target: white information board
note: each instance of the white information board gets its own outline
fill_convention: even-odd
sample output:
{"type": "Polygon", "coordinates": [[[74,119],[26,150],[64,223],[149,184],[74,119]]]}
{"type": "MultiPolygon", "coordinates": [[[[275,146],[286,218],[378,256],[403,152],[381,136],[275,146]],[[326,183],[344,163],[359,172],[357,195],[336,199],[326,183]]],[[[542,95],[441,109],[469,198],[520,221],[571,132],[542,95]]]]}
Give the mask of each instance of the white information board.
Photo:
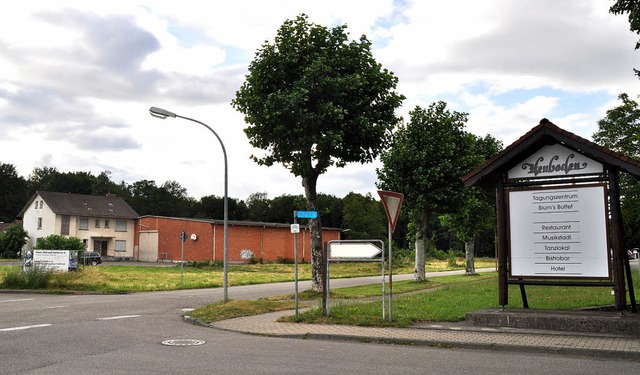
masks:
{"type": "Polygon", "coordinates": [[[45,269],[55,271],[67,272],[68,271],[70,255],[68,250],[33,250],[33,265],[45,269]]]}
{"type": "Polygon", "coordinates": [[[608,248],[606,193],[604,185],[560,187],[541,189],[513,190],[508,192],[510,248],[510,273],[512,277],[571,278],[587,278],[610,279],[610,260],[608,248]]]}

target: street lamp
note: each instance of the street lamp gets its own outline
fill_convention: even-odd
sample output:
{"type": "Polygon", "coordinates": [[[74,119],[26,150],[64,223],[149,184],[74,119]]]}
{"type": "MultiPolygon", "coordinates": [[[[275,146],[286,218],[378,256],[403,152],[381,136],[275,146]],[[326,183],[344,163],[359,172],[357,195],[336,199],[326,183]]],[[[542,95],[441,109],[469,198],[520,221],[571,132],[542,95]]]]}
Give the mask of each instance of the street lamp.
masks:
{"type": "Polygon", "coordinates": [[[190,118],[178,115],[175,113],[156,107],[151,107],[149,110],[151,115],[158,118],[165,119],[168,117],[180,118],[200,124],[210,130],[218,140],[222,148],[224,159],[224,165],[225,169],[224,174],[224,241],[223,280],[223,298],[225,302],[228,301],[228,167],[226,149],[219,135],[208,125],[200,121],[190,118]]]}

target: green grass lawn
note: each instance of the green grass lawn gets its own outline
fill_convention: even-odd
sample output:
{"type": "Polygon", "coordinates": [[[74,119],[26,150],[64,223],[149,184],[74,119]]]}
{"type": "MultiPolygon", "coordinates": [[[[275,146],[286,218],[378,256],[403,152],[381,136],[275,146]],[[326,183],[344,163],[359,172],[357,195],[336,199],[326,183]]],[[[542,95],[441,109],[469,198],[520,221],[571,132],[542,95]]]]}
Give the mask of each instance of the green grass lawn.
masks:
{"type": "MultiPolygon", "coordinates": [[[[50,275],[48,284],[30,288],[28,283],[21,283],[21,268],[17,266],[0,265],[0,289],[45,289],[59,291],[84,291],[118,293],[221,287],[223,283],[223,269],[221,265],[202,267],[191,267],[185,266],[182,270],[179,265],[167,267],[116,265],[102,265],[95,267],[83,267],[80,271],[50,275]],[[7,280],[13,281],[7,284],[7,280]]],[[[229,265],[228,278],[230,286],[293,281],[295,272],[294,264],[246,264],[246,265],[229,265]]],[[[331,278],[342,278],[381,275],[381,266],[377,263],[365,262],[355,263],[351,262],[331,264],[331,278]]],[[[462,269],[462,259],[454,267],[446,261],[430,260],[427,264],[427,271],[440,271],[454,269],[462,269]]],[[[298,280],[311,280],[311,269],[309,264],[298,264],[298,280]]],[[[494,259],[481,259],[476,262],[476,267],[492,267],[495,263],[494,259]]],[[[394,267],[394,274],[413,273],[413,266],[394,267]]]]}
{"type": "MultiPolygon", "coordinates": [[[[468,276],[464,275],[433,277],[424,282],[404,281],[394,281],[393,317],[394,321],[390,323],[382,319],[381,283],[356,287],[331,290],[331,317],[322,316],[320,294],[312,291],[300,291],[300,307],[310,307],[298,315],[301,322],[386,326],[407,326],[415,322],[432,321],[462,321],[468,312],[491,307],[498,307],[498,287],[497,276],[494,272],[468,276]]],[[[166,267],[115,265],[101,265],[97,267],[85,267],[77,272],[44,275],[23,273],[19,266],[0,265],[0,289],[43,289],[53,292],[88,291],[97,292],[120,293],[218,287],[222,287],[223,271],[221,266],[191,267],[170,266],[166,267]]],[[[609,287],[558,287],[526,286],[530,308],[542,309],[568,309],[612,305],[614,300],[609,287]]],[[[251,301],[230,301],[205,305],[189,314],[195,318],[205,321],[211,321],[233,317],[294,308],[293,295],[286,295],[251,301]]],[[[255,264],[251,265],[230,265],[229,274],[229,286],[294,281],[294,265],[272,264],[255,264]]],[[[337,278],[381,275],[380,264],[366,263],[337,263],[331,265],[331,278],[337,278]]],[[[428,272],[463,268],[460,258],[455,266],[447,261],[428,260],[427,265],[428,272]]],[[[511,285],[509,289],[509,308],[522,307],[519,287],[511,285]]],[[[311,278],[310,264],[299,264],[299,280],[307,280],[311,278]]],[[[492,259],[479,259],[475,268],[494,267],[496,262],[492,259]]],[[[413,265],[407,265],[402,267],[394,267],[394,274],[413,273],[413,265]]],[[[636,296],[640,295],[637,270],[633,275],[636,296]]]]}

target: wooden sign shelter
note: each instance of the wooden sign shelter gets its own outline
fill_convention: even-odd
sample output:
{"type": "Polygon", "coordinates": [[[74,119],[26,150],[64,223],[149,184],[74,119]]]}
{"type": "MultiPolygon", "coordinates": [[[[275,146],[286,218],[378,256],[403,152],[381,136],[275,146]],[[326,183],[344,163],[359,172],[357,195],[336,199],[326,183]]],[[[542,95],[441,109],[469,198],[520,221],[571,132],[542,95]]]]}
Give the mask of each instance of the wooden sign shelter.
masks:
{"type": "Polygon", "coordinates": [[[621,310],[627,307],[626,295],[627,287],[632,311],[637,312],[629,261],[622,244],[623,230],[620,204],[619,173],[624,171],[640,179],[640,161],[626,157],[560,128],[544,118],[539,124],[487,162],[462,178],[465,186],[477,186],[496,191],[498,272],[499,280],[499,304],[504,307],[508,304],[508,285],[519,285],[524,307],[528,308],[525,285],[547,285],[613,287],[616,309],[621,310]]]}

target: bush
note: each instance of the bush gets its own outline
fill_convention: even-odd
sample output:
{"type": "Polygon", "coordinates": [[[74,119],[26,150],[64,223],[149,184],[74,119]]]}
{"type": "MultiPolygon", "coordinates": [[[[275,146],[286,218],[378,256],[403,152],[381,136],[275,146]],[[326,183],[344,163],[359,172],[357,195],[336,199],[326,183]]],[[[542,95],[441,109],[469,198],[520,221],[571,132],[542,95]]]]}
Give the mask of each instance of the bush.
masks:
{"type": "Polygon", "coordinates": [[[81,239],[74,237],[67,237],[60,235],[53,234],[48,236],[37,239],[35,249],[62,250],[86,250],[85,246],[81,239]]]}
{"type": "Polygon", "coordinates": [[[0,233],[0,258],[20,258],[20,253],[23,247],[27,242],[28,233],[19,225],[12,224],[8,227],[4,233],[0,233]]]}
{"type": "MultiPolygon", "coordinates": [[[[406,249],[398,248],[394,246],[392,249],[393,264],[397,266],[412,265],[415,259],[415,249],[406,249]]],[[[387,252],[386,257],[388,253],[388,249],[386,249],[387,252]]]]}
{"type": "Polygon", "coordinates": [[[30,266],[26,271],[18,270],[13,270],[8,272],[5,276],[2,284],[5,289],[45,289],[49,286],[49,282],[52,276],[53,272],[36,266],[30,266]]]}
{"type": "Polygon", "coordinates": [[[457,262],[457,258],[453,252],[449,252],[448,261],[448,266],[451,267],[456,267],[458,266],[457,262]]]}
{"type": "Polygon", "coordinates": [[[438,260],[445,260],[449,258],[449,257],[448,253],[442,250],[435,248],[430,248],[427,253],[427,257],[432,257],[438,260]]]}

